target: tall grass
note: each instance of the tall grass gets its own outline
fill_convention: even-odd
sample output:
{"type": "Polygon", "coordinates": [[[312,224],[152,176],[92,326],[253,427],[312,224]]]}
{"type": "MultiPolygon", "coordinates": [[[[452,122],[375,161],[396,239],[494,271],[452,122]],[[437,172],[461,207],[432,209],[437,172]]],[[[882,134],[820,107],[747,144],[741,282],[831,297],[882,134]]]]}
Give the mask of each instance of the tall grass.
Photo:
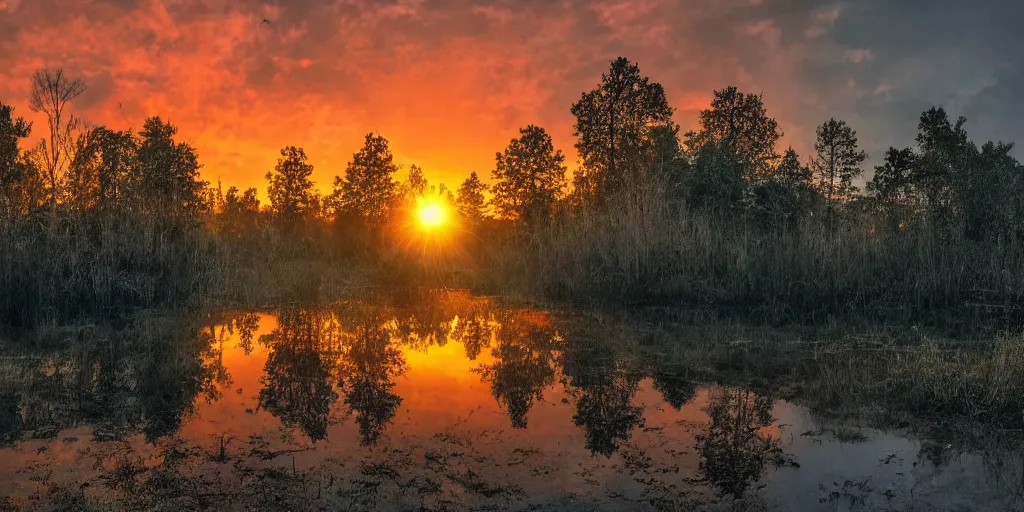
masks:
{"type": "Polygon", "coordinates": [[[733,213],[716,214],[671,207],[656,182],[638,186],[601,209],[567,216],[533,236],[529,277],[537,291],[555,299],[602,304],[665,304],[716,307],[773,322],[825,322],[844,315],[865,314],[882,320],[921,321],[923,316],[955,312],[961,317],[944,319],[951,326],[971,322],[970,315],[1013,317],[1019,321],[1024,290],[1024,242],[984,243],[967,240],[959,231],[921,225],[915,229],[899,231],[876,229],[869,216],[851,214],[832,224],[810,216],[793,226],[765,229],[733,213]]]}
{"type": "Polygon", "coordinates": [[[150,216],[112,215],[45,215],[0,223],[0,318],[8,325],[34,325],[65,322],[86,317],[116,316],[138,308],[164,308],[197,307],[224,282],[225,254],[210,234],[198,224],[150,216]]]}

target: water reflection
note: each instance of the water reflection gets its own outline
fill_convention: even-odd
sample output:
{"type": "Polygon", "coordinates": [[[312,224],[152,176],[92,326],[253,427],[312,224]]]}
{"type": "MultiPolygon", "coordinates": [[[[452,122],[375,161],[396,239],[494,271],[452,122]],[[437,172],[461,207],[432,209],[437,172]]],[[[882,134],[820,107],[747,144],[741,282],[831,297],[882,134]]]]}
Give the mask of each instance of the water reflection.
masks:
{"type": "Polygon", "coordinates": [[[396,378],[405,373],[405,361],[398,339],[399,331],[397,322],[389,321],[378,313],[363,314],[362,319],[344,336],[345,342],[338,373],[345,395],[345,403],[356,417],[359,428],[360,442],[364,445],[376,443],[389,422],[393,419],[403,399],[393,392],[396,378]]]}
{"type": "Polygon", "coordinates": [[[604,344],[591,348],[579,348],[566,351],[563,357],[564,381],[576,402],[573,423],[586,431],[586,447],[594,453],[609,456],[619,448],[620,442],[629,439],[631,431],[636,427],[643,425],[643,409],[631,403],[641,376],[620,365],[612,348],[604,344]]]}
{"type": "MultiPolygon", "coordinates": [[[[562,338],[547,322],[523,315],[518,316],[506,315],[496,333],[495,345],[490,352],[495,362],[482,365],[477,369],[483,380],[490,383],[492,393],[496,401],[506,412],[513,428],[522,429],[527,428],[527,414],[536,402],[543,400],[543,391],[554,383],[556,375],[556,351],[562,347],[562,338]]],[[[474,360],[482,347],[485,330],[481,322],[471,320],[462,339],[470,339],[470,344],[466,346],[467,357],[474,360]]]]}
{"type": "Polygon", "coordinates": [[[277,329],[268,334],[260,337],[259,342],[270,349],[264,368],[265,375],[260,381],[263,387],[259,392],[259,407],[266,409],[288,426],[297,426],[314,442],[325,438],[332,405],[339,397],[334,390],[333,371],[338,355],[338,340],[336,324],[329,313],[321,310],[293,310],[279,312],[277,329]]]}
{"type": "Polygon", "coordinates": [[[697,382],[688,377],[688,368],[657,361],[652,364],[649,371],[653,381],[654,388],[660,392],[664,400],[675,410],[679,410],[696,396],[698,386],[697,382]]]}
{"type": "Polygon", "coordinates": [[[3,358],[0,388],[0,438],[14,440],[24,435],[42,436],[81,423],[92,424],[105,437],[115,437],[125,433],[142,432],[149,443],[177,431],[198,400],[214,401],[219,398],[218,384],[225,380],[224,370],[215,365],[218,347],[211,332],[198,328],[198,321],[169,317],[156,317],[134,322],[115,331],[91,333],[92,341],[81,341],[81,335],[43,343],[44,348],[29,348],[13,344],[3,358]]]}
{"type": "Polygon", "coordinates": [[[700,457],[699,468],[704,477],[723,494],[729,494],[735,497],[742,497],[751,484],[759,480],[764,472],[769,461],[782,463],[779,441],[765,432],[772,427],[775,420],[770,413],[774,402],[770,397],[755,394],[747,390],[735,389],[720,389],[711,393],[705,411],[711,419],[706,431],[696,435],[698,453],[700,457]]]}
{"type": "MultiPolygon", "coordinates": [[[[268,313],[226,312],[211,315],[141,318],[125,326],[61,335],[44,343],[13,343],[0,346],[0,453],[8,468],[0,468],[0,497],[42,495],[59,482],[92,482],[96,493],[152,494],[156,504],[190,492],[211,509],[239,499],[241,508],[290,492],[297,500],[274,502],[291,509],[508,509],[519,499],[542,505],[573,496],[586,502],[557,502],[583,509],[707,509],[733,500],[768,497],[807,511],[843,501],[898,507],[900,496],[920,497],[922,482],[964,478],[964,452],[941,442],[919,442],[876,432],[877,445],[832,452],[820,420],[802,417],[799,408],[752,389],[701,384],[699,367],[681,358],[659,358],[632,352],[626,344],[590,334],[550,312],[500,305],[489,299],[453,293],[410,304],[352,301],[314,308],[286,308],[268,313]],[[791,496],[792,485],[805,491],[791,496]]],[[[1023,458],[1000,451],[983,459],[1004,461],[985,474],[1020,488],[1023,458]]],[[[151,502],[133,503],[139,510],[155,507],[151,502]]]]}

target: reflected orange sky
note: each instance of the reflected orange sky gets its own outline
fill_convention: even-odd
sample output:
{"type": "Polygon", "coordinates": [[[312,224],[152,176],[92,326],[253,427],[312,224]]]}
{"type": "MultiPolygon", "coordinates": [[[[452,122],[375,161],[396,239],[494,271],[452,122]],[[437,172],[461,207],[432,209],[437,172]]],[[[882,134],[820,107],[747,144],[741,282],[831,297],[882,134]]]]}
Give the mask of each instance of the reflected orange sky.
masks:
{"type": "MultiPolygon", "coordinates": [[[[90,481],[89,496],[102,496],[108,489],[96,484],[124,460],[134,457],[149,468],[161,463],[161,450],[171,445],[194,446],[198,457],[188,471],[201,471],[234,482],[235,477],[224,472],[227,462],[217,459],[223,438],[227,455],[254,467],[290,465],[303,471],[322,467],[359,469],[364,462],[396,454],[409,454],[413,463],[432,473],[426,453],[451,455],[451,468],[470,468],[492,480],[524,483],[535,496],[556,496],[571,490],[639,489],[621,474],[638,453],[649,454],[655,464],[666,466],[669,480],[696,473],[701,459],[696,443],[709,422],[707,408],[717,388],[702,388],[677,411],[668,404],[650,377],[642,379],[630,393],[629,403],[642,409],[642,420],[630,426],[625,437],[616,436],[616,449],[603,455],[591,451],[589,434],[609,435],[608,418],[580,423],[575,415],[584,414],[575,391],[568,392],[556,373],[526,412],[526,428],[514,428],[508,412],[493,394],[492,381],[480,374],[480,368],[500,362],[495,338],[472,362],[453,330],[443,343],[414,344],[417,348],[395,338],[405,369],[394,376],[391,391],[402,399],[393,417],[388,416],[380,437],[369,446],[363,445],[357,415],[367,410],[351,410],[338,381],[331,384],[339,394],[331,404],[325,436],[312,443],[302,426],[287,426],[278,414],[259,406],[271,353],[282,349],[279,345],[265,346],[260,337],[278,331],[279,319],[272,314],[259,314],[250,353],[245,353],[237,325],[233,333],[223,325],[204,327],[203,333],[212,335],[212,347],[201,356],[207,368],[223,367],[226,378],[216,381],[217,397],[211,402],[200,392],[173,435],[150,444],[141,433],[130,435],[122,442],[94,443],[91,425],[62,430],[55,439],[27,439],[0,450],[0,457],[9,463],[0,469],[0,495],[9,494],[21,503],[50,484],[70,485],[90,481]],[[278,455],[264,460],[257,456],[256,448],[278,455]],[[42,481],[30,475],[46,475],[42,481]]],[[[531,329],[551,327],[554,319],[544,311],[516,310],[503,317],[503,341],[512,342],[531,329]]],[[[781,439],[783,427],[775,422],[759,431],[762,436],[781,439]]],[[[474,300],[456,296],[448,305],[473,306],[474,300]]],[[[446,316],[439,310],[421,316],[424,321],[446,316]]],[[[776,402],[776,414],[789,414],[790,407],[776,402]]],[[[302,369],[287,378],[303,380],[302,369]]],[[[458,319],[440,323],[457,326],[458,319]]],[[[281,338],[273,343],[291,343],[281,338]]]]}
{"type": "MultiPolygon", "coordinates": [[[[815,44],[828,37],[842,11],[815,8],[801,14],[798,26],[782,25],[767,8],[742,16],[735,10],[757,7],[761,1],[642,0],[638,1],[557,2],[438,0],[298,0],[293,2],[216,0],[0,0],[0,101],[15,105],[17,114],[28,116],[27,99],[31,72],[43,66],[63,66],[69,73],[86,77],[89,88],[74,108],[92,124],[138,129],[147,116],[159,115],[180,127],[180,136],[198,148],[205,180],[243,187],[255,186],[265,198],[265,174],[272,169],[284,145],[302,145],[315,166],[314,181],[326,191],[370,130],[386,136],[399,163],[421,165],[429,179],[455,187],[473,170],[488,181],[496,154],[528,123],[544,126],[574,165],[571,105],[585,91],[595,87],[610,60],[622,54],[639,64],[643,73],[662,84],[684,130],[695,127],[698,111],[709,103],[713,90],[732,84],[751,92],[764,92],[768,109],[786,133],[783,143],[806,149],[815,124],[829,114],[815,85],[794,84],[792,78],[815,44]]],[[[42,133],[42,119],[30,116],[36,122],[34,138],[42,133]]]]}

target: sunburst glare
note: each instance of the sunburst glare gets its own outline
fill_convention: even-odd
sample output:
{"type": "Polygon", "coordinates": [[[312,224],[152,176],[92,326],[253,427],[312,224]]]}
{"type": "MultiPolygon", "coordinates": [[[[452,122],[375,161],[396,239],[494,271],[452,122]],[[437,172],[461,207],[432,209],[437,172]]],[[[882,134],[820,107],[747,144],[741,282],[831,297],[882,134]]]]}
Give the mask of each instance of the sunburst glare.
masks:
{"type": "Polygon", "coordinates": [[[447,216],[445,209],[440,203],[434,202],[420,204],[417,214],[421,226],[427,229],[435,229],[445,224],[447,216]]]}

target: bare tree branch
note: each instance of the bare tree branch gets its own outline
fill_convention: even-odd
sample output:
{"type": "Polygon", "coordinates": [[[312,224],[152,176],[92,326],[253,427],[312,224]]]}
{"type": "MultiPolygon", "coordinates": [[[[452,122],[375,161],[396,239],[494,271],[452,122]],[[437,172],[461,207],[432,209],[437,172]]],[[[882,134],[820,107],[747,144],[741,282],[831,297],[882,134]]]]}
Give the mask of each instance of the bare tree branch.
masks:
{"type": "Polygon", "coordinates": [[[49,185],[51,208],[55,208],[60,178],[72,157],[74,139],[73,135],[80,125],[80,120],[71,114],[64,115],[68,104],[84,92],[86,85],[83,78],[69,79],[61,69],[46,69],[37,70],[32,79],[29,108],[34,112],[43,112],[47,117],[49,132],[49,143],[43,142],[36,154],[39,159],[49,185]]]}

